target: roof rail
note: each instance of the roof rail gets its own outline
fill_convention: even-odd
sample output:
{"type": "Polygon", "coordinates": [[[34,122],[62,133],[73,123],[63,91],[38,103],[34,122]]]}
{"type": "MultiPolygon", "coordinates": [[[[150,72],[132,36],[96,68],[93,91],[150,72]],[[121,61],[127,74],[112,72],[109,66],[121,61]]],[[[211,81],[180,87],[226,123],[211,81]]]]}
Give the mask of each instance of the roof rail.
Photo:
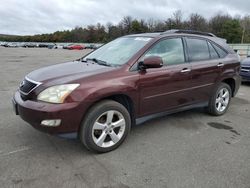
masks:
{"type": "Polygon", "coordinates": [[[160,34],[166,34],[179,33],[194,34],[207,36],[211,37],[215,37],[217,36],[211,33],[198,31],[192,30],[188,30],[174,29],[170,29],[172,30],[168,30],[160,34]]]}

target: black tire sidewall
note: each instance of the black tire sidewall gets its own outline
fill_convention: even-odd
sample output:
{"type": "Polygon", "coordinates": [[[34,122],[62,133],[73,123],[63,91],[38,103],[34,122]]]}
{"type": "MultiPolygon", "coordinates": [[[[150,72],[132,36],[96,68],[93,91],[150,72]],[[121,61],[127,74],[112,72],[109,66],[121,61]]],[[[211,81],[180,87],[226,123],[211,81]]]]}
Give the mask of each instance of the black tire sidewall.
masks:
{"type": "Polygon", "coordinates": [[[87,149],[100,153],[108,152],[113,150],[120,146],[127,136],[130,131],[131,125],[131,120],[129,112],[127,110],[124,106],[117,102],[109,100],[105,100],[93,106],[88,112],[82,123],[82,126],[80,130],[80,138],[84,145],[85,145],[87,149]],[[112,146],[107,148],[103,148],[95,144],[95,143],[92,137],[92,130],[95,122],[98,117],[102,114],[110,110],[115,110],[119,112],[123,115],[124,118],[126,123],[125,126],[125,131],[122,137],[116,144],[112,146]]]}

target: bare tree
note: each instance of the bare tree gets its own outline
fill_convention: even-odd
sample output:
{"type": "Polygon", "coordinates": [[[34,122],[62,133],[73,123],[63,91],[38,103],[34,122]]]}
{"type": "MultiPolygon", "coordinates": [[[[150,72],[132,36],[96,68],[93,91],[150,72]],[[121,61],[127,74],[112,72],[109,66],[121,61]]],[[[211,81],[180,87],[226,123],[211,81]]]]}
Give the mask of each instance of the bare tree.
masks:
{"type": "Polygon", "coordinates": [[[182,18],[182,14],[181,10],[178,10],[174,12],[171,18],[168,18],[165,22],[167,30],[168,29],[179,29],[183,28],[182,18]]]}
{"type": "Polygon", "coordinates": [[[191,14],[188,21],[187,22],[188,25],[190,29],[195,30],[206,31],[208,30],[207,23],[206,19],[202,16],[196,13],[192,13],[194,14],[191,14]]]}
{"type": "Polygon", "coordinates": [[[153,18],[149,18],[147,21],[147,26],[149,31],[152,32],[154,31],[155,25],[155,20],[153,18]]]}
{"type": "Polygon", "coordinates": [[[209,22],[209,27],[210,31],[219,36],[222,36],[221,33],[222,28],[224,23],[226,23],[228,20],[232,20],[231,16],[227,15],[217,14],[217,15],[211,18],[209,22]]]}
{"type": "Polygon", "coordinates": [[[129,34],[131,31],[132,22],[133,20],[131,16],[127,16],[123,18],[121,22],[123,26],[123,28],[124,28],[126,33],[129,34]]]}
{"type": "Polygon", "coordinates": [[[179,28],[183,27],[182,26],[182,19],[183,15],[181,10],[178,10],[173,13],[173,18],[172,18],[174,22],[176,27],[179,28]]]}
{"type": "Polygon", "coordinates": [[[249,15],[247,16],[246,16],[242,19],[241,20],[240,25],[241,23],[242,31],[241,43],[244,43],[245,34],[250,32],[250,15],[249,15]]]}

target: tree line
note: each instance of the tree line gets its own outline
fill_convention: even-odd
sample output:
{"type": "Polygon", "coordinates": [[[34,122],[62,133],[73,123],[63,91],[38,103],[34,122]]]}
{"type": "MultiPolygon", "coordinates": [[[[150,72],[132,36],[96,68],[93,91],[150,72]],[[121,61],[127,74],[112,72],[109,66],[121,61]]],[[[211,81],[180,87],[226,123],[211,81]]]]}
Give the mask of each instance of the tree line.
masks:
{"type": "Polygon", "coordinates": [[[114,39],[121,36],[129,34],[151,32],[159,32],[168,30],[173,29],[178,29],[197,30],[206,32],[210,32],[220,37],[227,39],[227,43],[250,43],[250,17],[249,15],[241,17],[241,16],[232,17],[232,16],[225,14],[218,14],[214,16],[209,19],[204,18],[203,16],[196,13],[191,14],[187,19],[184,19],[182,12],[179,10],[175,12],[174,11],[173,15],[165,20],[160,20],[150,19],[146,20],[142,19],[136,19],[129,16],[124,17],[118,24],[113,24],[109,22],[105,25],[98,23],[95,25],[90,25],[86,27],[82,27],[78,26],[71,30],[59,31],[49,34],[41,34],[30,36],[0,36],[0,40],[6,41],[27,42],[70,42],[93,43],[105,43],[114,39]]]}

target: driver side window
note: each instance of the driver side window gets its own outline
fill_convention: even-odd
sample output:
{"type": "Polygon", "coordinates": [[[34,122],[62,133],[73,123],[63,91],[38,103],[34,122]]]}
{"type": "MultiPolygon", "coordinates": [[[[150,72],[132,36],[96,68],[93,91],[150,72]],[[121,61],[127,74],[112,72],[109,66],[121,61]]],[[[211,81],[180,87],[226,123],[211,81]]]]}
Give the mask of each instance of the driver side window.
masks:
{"type": "Polygon", "coordinates": [[[165,65],[181,64],[185,62],[183,46],[181,38],[169,38],[171,39],[166,39],[159,42],[155,45],[145,54],[144,59],[147,57],[152,56],[158,56],[162,58],[164,66],[165,65]]]}

